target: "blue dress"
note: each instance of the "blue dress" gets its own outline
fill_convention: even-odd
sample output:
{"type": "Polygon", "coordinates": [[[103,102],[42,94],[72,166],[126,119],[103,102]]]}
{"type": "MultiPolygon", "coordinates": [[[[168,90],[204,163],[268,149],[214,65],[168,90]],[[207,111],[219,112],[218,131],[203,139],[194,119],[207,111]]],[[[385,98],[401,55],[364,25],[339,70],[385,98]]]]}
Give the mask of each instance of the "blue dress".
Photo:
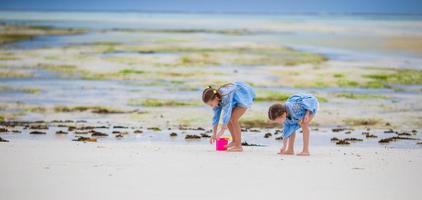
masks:
{"type": "Polygon", "coordinates": [[[307,111],[311,112],[312,115],[315,115],[319,107],[319,103],[317,98],[312,95],[308,94],[295,94],[291,96],[290,96],[285,103],[286,107],[287,107],[288,115],[284,123],[283,128],[283,138],[287,138],[297,130],[300,128],[299,122],[305,117],[307,111]]]}
{"type": "Polygon", "coordinates": [[[212,120],[212,125],[214,126],[218,124],[220,119],[221,112],[224,111],[223,118],[223,124],[226,125],[230,121],[231,115],[233,108],[238,107],[238,106],[248,108],[251,106],[256,95],[254,89],[246,83],[242,82],[236,82],[225,86],[219,89],[219,91],[222,95],[222,99],[218,106],[213,109],[214,113],[212,120]]]}

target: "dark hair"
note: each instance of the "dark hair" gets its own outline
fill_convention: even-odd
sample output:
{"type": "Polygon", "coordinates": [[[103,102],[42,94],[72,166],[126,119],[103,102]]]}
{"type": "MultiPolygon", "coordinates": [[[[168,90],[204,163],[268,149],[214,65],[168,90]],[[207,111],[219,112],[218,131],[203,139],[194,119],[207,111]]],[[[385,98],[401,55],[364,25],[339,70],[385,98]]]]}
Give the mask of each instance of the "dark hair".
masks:
{"type": "Polygon", "coordinates": [[[212,88],[212,86],[208,86],[203,92],[202,97],[203,102],[206,103],[211,100],[212,100],[217,97],[221,100],[221,96],[222,96],[220,92],[218,91],[219,89],[212,88]]]}
{"type": "Polygon", "coordinates": [[[287,113],[287,110],[285,105],[278,103],[276,103],[269,107],[268,113],[268,117],[270,120],[274,120],[279,117],[283,115],[285,113],[287,113]]]}

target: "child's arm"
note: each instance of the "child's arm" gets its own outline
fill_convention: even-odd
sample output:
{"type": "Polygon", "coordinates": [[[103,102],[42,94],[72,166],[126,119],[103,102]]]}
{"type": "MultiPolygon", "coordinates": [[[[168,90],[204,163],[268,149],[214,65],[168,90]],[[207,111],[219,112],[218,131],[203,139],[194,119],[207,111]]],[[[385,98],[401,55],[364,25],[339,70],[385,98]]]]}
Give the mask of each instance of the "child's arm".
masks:
{"type": "Polygon", "coordinates": [[[309,155],[309,139],[310,135],[309,124],[310,122],[313,118],[313,113],[312,115],[310,111],[307,111],[304,118],[301,122],[300,124],[303,132],[303,151],[297,155],[309,155]]]}
{"type": "Polygon", "coordinates": [[[217,138],[221,137],[224,133],[227,128],[228,128],[227,124],[226,124],[222,125],[222,126],[216,137],[217,138]]]}
{"type": "Polygon", "coordinates": [[[211,144],[217,139],[222,136],[227,128],[227,125],[222,125],[222,126],[219,132],[217,134],[218,125],[215,125],[213,128],[213,134],[210,139],[210,144],[211,144]]]}
{"type": "Polygon", "coordinates": [[[218,124],[220,120],[220,117],[222,109],[221,107],[217,107],[213,109],[214,114],[212,119],[213,133],[213,134],[210,139],[210,144],[212,144],[216,139],[218,124]]]}
{"type": "Polygon", "coordinates": [[[222,111],[222,108],[220,107],[215,107],[213,110],[212,125],[214,127],[216,127],[218,124],[220,120],[220,116],[222,111]]]}
{"type": "Polygon", "coordinates": [[[284,153],[286,150],[287,146],[288,138],[284,138],[282,139],[282,143],[283,143],[281,148],[278,154],[284,154],[284,153]]]}
{"type": "Polygon", "coordinates": [[[230,98],[229,99],[228,103],[222,107],[223,114],[223,118],[222,120],[223,124],[219,132],[218,133],[216,138],[217,138],[221,137],[228,128],[228,124],[231,118],[232,110],[232,101],[230,99],[233,98],[233,93],[232,93],[226,98],[230,98]]]}
{"type": "Polygon", "coordinates": [[[210,144],[214,144],[212,143],[215,142],[217,133],[218,125],[219,124],[213,126],[213,133],[210,139],[210,144]]]}

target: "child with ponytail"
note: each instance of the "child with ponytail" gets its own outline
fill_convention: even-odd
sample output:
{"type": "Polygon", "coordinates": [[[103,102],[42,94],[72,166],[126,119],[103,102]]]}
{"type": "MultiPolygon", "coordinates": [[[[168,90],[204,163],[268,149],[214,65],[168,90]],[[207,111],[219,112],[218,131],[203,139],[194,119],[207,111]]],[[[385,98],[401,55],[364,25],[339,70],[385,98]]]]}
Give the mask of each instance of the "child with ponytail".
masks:
{"type": "Polygon", "coordinates": [[[242,116],[252,104],[256,95],[252,87],[247,84],[243,82],[236,82],[232,83],[226,84],[216,89],[210,86],[203,91],[202,98],[203,102],[213,108],[214,114],[213,119],[212,117],[213,134],[210,140],[211,145],[217,139],[223,135],[226,129],[228,128],[233,140],[229,143],[227,147],[228,151],[237,152],[243,151],[241,144],[241,128],[239,122],[239,120],[242,116]],[[222,112],[223,112],[222,126],[218,131],[218,126],[222,112]]]}

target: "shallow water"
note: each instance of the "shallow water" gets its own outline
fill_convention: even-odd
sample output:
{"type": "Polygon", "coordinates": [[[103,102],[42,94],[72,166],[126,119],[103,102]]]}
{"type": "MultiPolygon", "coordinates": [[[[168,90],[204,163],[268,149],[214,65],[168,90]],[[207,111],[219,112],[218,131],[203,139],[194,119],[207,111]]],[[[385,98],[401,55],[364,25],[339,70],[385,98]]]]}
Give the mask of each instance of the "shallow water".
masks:
{"type": "MultiPolygon", "coordinates": [[[[374,56],[395,56],[395,62],[403,64],[410,61],[420,66],[421,60],[419,54],[386,49],[381,44],[386,37],[392,36],[409,35],[422,35],[422,16],[388,15],[265,15],[244,14],[242,15],[228,14],[147,13],[125,12],[44,12],[0,11],[0,20],[7,22],[70,28],[85,28],[92,31],[86,34],[71,36],[56,36],[42,37],[29,41],[25,41],[13,46],[23,48],[32,48],[60,46],[93,42],[106,41],[129,43],[139,41],[139,38],[152,36],[149,34],[120,32],[104,33],[96,30],[110,29],[177,30],[226,30],[241,29],[256,31],[250,34],[235,36],[210,33],[197,33],[198,36],[230,41],[243,40],[259,42],[276,43],[293,47],[311,49],[324,53],[335,59],[355,59],[370,58],[374,56]]],[[[183,37],[183,34],[171,33],[174,35],[183,37]]],[[[160,34],[154,34],[156,38],[160,34]]]]}

